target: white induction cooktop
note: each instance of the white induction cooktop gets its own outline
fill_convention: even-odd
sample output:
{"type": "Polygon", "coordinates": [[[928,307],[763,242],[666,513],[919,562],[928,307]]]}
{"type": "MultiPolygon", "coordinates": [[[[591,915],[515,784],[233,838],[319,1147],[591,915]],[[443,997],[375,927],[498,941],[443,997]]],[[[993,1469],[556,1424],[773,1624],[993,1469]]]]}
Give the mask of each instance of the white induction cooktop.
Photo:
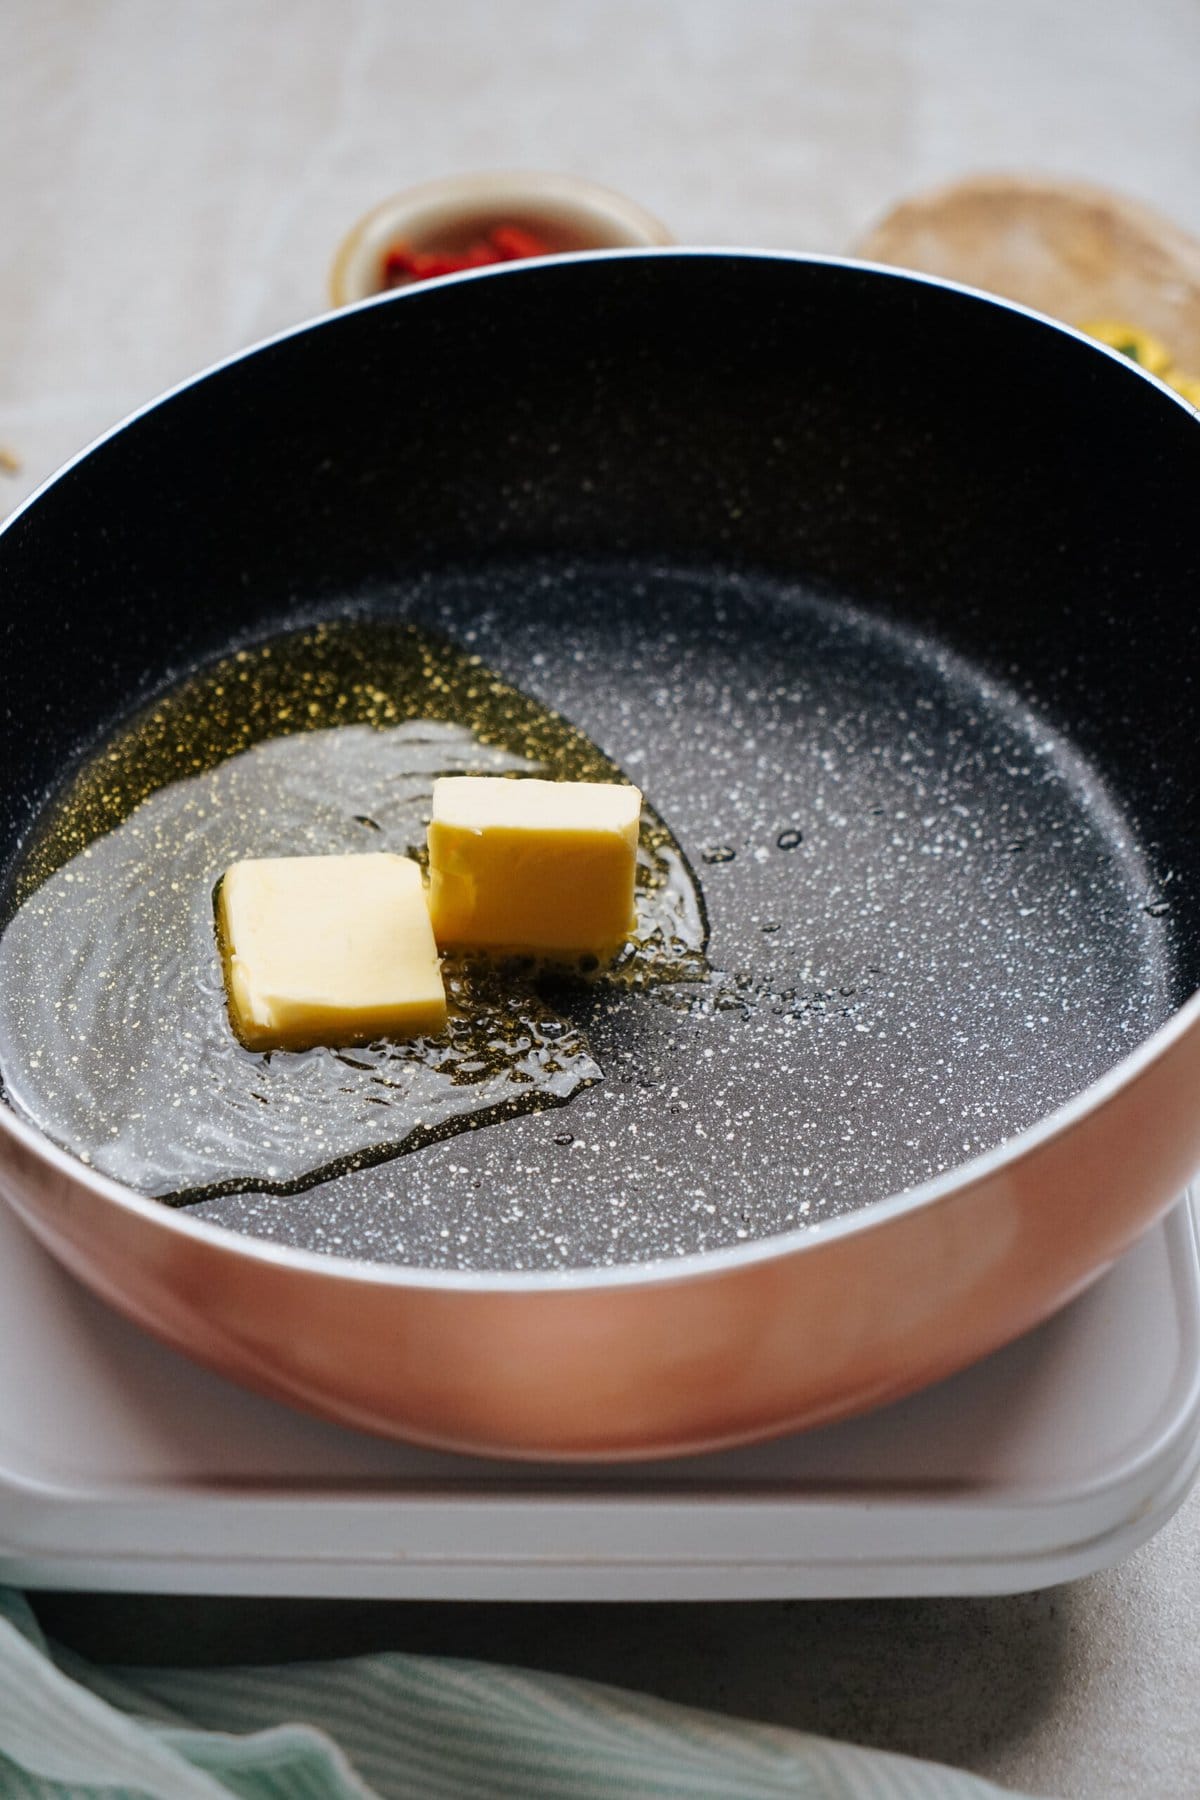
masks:
{"type": "Polygon", "coordinates": [[[498,1463],[409,1448],[322,1423],[242,1391],[159,1346],[88,1295],[41,1250],[7,1208],[0,1204],[0,1579],[32,1586],[157,1592],[465,1599],[712,1599],[987,1593],[1022,1590],[1075,1577],[1117,1560],[1150,1536],[1182,1502],[1200,1460],[1200,1269],[1194,1208],[1186,1199],[1094,1287],[1048,1324],[963,1374],[869,1417],[750,1449],[632,1467],[586,1469],[498,1463]]]}

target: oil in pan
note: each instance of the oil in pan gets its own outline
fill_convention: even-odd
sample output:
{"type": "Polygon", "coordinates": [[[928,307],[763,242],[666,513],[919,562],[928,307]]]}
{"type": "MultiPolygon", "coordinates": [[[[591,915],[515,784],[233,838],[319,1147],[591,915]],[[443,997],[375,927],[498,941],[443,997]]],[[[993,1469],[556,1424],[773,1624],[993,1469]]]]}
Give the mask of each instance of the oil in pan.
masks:
{"type": "Polygon", "coordinates": [[[18,873],[18,909],[0,945],[0,1056],[13,1102],[99,1168],[240,1230],[326,1252],[438,1267],[576,1267],[675,1255],[821,1221],[934,1174],[1002,1141],[1083,1087],[1169,1014],[1169,943],[1132,835],[1091,770],[1009,691],[938,646],[828,598],[760,578],[622,563],[554,562],[448,572],[368,599],[371,611],[247,649],[195,675],[104,745],[50,810],[18,873]],[[211,882],[235,856],[367,848],[419,853],[434,775],[467,770],[637,781],[651,802],[640,858],[642,936],[612,977],[585,984],[450,970],[462,1016],[443,1044],[251,1057],[228,1034],[211,927],[211,882]]]}

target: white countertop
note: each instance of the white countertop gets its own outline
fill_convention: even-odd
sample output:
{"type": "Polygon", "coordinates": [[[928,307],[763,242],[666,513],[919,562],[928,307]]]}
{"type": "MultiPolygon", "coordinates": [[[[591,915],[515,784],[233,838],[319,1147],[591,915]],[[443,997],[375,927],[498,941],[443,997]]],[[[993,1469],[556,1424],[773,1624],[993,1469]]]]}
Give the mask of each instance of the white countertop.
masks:
{"type": "MultiPolygon", "coordinates": [[[[0,441],[22,460],[18,476],[0,475],[0,515],[97,433],[195,368],[322,309],[331,251],[353,218],[386,194],[441,173],[495,167],[564,169],[587,175],[636,197],[686,241],[840,250],[900,195],[971,170],[1030,169],[1096,180],[1140,197],[1200,233],[1200,9],[1193,0],[985,4],[985,0],[659,0],[442,0],[435,6],[317,0],[6,0],[0,27],[0,441]]],[[[679,1699],[943,1759],[1040,1794],[1170,1799],[1200,1792],[1200,1499],[1195,1495],[1169,1527],[1120,1570],[1044,1594],[1007,1599],[599,1609],[190,1603],[183,1645],[177,1608],[145,1601],[55,1599],[45,1614],[85,1648],[139,1660],[197,1654],[327,1653],[385,1643],[521,1661],[657,1690],[679,1699]]]]}

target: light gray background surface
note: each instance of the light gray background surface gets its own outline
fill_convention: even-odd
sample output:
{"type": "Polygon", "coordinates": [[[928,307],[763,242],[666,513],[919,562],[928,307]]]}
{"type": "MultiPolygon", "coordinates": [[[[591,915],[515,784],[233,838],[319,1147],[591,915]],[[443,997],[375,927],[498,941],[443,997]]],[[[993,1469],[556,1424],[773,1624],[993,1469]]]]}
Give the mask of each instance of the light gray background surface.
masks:
{"type": "MultiPolygon", "coordinates": [[[[933,181],[980,169],[1035,169],[1114,184],[1200,233],[1200,6],[1195,1],[1029,0],[794,0],[490,0],[346,0],[0,0],[0,442],[23,460],[17,477],[0,475],[1,514],[100,430],[201,365],[323,308],[329,256],[354,217],[390,192],[440,174],[487,167],[565,168],[625,190],[662,217],[682,241],[842,250],[895,199],[933,181]]],[[[134,1661],[329,1654],[383,1645],[507,1659],[644,1687],[679,1699],[947,1760],[1043,1795],[1192,1797],[1200,1791],[1200,1502],[1195,1495],[1174,1522],[1121,1570],[1043,1595],[980,1601],[557,1609],[47,1599],[45,1618],[84,1650],[134,1661]]]]}

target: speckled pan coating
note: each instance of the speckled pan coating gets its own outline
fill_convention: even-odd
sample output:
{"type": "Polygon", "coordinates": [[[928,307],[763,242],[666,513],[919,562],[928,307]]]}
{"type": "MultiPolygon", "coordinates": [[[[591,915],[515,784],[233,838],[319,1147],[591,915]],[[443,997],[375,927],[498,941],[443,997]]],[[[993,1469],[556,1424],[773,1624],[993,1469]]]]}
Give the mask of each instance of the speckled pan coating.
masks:
{"type": "MultiPolygon", "coordinates": [[[[784,1230],[764,1159],[734,1172],[755,1212],[743,1241],[724,1185],[717,1248],[615,1266],[598,1185],[539,1246],[540,1270],[513,1272],[515,1238],[490,1248],[451,1188],[439,1231],[465,1230],[478,1271],[357,1263],[262,1242],[120,1192],[0,1118],[0,1186],[67,1265],[154,1331],[236,1377],[346,1420],[428,1441],[522,1454],[633,1456],[740,1440],[862,1409],[969,1362],[1061,1305],[1170,1204],[1200,1159],[1200,738],[1193,727],[1200,658],[1200,428],[1188,409],[1114,355],[1015,309],[902,274],[788,257],[662,251],[460,278],[321,321],[188,387],[109,440],[44,492],[0,537],[4,646],[15,701],[3,744],[13,775],[0,815],[12,845],[69,757],[133,700],[230,643],[355,602],[412,604],[466,627],[456,569],[475,590],[477,645],[503,674],[557,704],[639,780],[698,863],[714,911],[713,962],[732,980],[733,1018],[641,1007],[639,1033],[689,1035],[725,1067],[695,1089],[709,1131],[737,1081],[731,1045],[780,1026],[798,1059],[753,1106],[754,1133],[811,1174],[802,1073],[838,1111],[820,1146],[820,1229],[784,1230]],[[1103,1068],[1108,1074],[1026,1133],[901,1198],[856,1205],[865,1169],[887,1186],[1011,1131],[1103,1068]],[[768,943],[768,982],[800,1016],[768,1015],[746,945],[768,943]],[[811,941],[784,934],[782,898],[803,899],[811,941]],[[618,680],[623,664],[659,677],[636,697],[618,680]],[[798,746],[797,771],[766,737],[770,720],[798,746]],[[661,793],[633,757],[662,753],[661,793]],[[568,654],[546,647],[550,613],[568,654]]],[[[544,1205],[545,1171],[595,1155],[627,1177],[613,1078],[598,1133],[578,1099],[560,1117],[586,1146],[536,1144],[526,1119],[492,1134],[513,1185],[544,1205]]],[[[686,1177],[695,1155],[666,1099],[647,1104],[654,1164],[686,1177]]],[[[617,1256],[691,1249],[650,1202],[651,1231],[617,1256]]],[[[602,1059],[627,1047],[615,1018],[588,1021],[602,1059]]],[[[410,1254],[383,1210],[374,1255],[410,1254]]],[[[635,1066],[661,1080],[664,1060],[643,1036],[635,1066]]]]}
{"type": "Polygon", "coordinates": [[[818,1222],[938,1174],[1029,1125],[1084,1087],[1169,1014],[1171,918],[1154,916],[1151,875],[1134,834],[1093,770],[1011,693],[932,642],[778,582],[628,564],[559,563],[431,580],[399,600],[578,723],[653,799],[700,876],[711,928],[712,980],[637,993],[559,988],[554,1001],[583,1033],[605,1077],[560,1109],[495,1124],[295,1196],[233,1195],[204,1204],[204,1216],[312,1250],[434,1267],[557,1268],[675,1256],[818,1222]]]}

